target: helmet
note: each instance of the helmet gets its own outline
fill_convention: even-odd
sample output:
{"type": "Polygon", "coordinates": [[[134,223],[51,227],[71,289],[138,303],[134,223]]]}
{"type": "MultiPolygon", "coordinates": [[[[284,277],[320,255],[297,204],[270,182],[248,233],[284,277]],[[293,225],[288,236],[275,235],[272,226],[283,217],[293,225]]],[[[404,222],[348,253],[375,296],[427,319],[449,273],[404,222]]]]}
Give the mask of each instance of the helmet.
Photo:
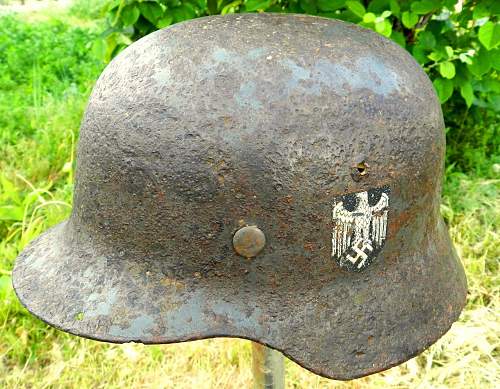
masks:
{"type": "Polygon", "coordinates": [[[442,113],[431,82],[410,55],[397,45],[371,31],[344,22],[309,16],[268,14],[249,14],[201,18],[158,31],[129,46],[106,67],[93,90],[82,124],[78,148],[74,207],[70,218],[36,238],[18,257],[13,273],[14,288],[23,304],[35,315],[55,327],[80,336],[110,342],[170,343],[221,336],[247,338],[278,350],[307,369],[324,376],[339,379],[350,379],[387,369],[416,355],[441,337],[458,317],[466,297],[466,279],[439,212],[445,142],[442,113]]]}

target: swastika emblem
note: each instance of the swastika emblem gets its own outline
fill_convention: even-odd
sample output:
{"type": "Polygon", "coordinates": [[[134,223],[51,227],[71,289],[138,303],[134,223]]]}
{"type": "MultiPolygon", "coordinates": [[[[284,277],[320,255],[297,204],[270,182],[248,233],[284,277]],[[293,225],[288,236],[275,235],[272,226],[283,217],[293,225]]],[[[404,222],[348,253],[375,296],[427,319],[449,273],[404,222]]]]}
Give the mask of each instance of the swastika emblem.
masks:
{"type": "Polygon", "coordinates": [[[333,205],[332,216],[333,223],[332,236],[332,257],[340,267],[350,271],[361,271],[370,265],[381,251],[386,239],[389,205],[390,188],[383,187],[337,197],[333,205]]]}
{"type": "Polygon", "coordinates": [[[373,248],[369,242],[360,240],[352,246],[352,250],[355,254],[354,258],[349,252],[345,257],[352,262],[357,268],[361,268],[366,260],[368,259],[368,254],[373,251],[373,248]]]}

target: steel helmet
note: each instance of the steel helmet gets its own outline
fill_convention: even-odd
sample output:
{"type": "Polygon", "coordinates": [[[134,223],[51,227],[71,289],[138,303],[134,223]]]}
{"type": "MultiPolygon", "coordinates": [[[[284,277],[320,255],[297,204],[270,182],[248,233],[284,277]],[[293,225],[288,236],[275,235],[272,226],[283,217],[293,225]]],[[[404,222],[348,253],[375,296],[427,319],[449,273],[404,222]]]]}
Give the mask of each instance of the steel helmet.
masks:
{"type": "Polygon", "coordinates": [[[340,21],[302,15],[247,14],[201,18],[158,31],[129,46],[106,67],[93,90],[82,124],[78,148],[74,207],[70,218],[36,238],[18,257],[13,273],[14,287],[21,301],[34,315],[62,330],[84,337],[110,342],[170,343],[221,336],[251,339],[278,350],[307,369],[329,378],[350,379],[387,369],[420,353],[444,334],[459,315],[466,297],[466,279],[439,211],[445,142],[442,112],[431,82],[410,55],[396,44],[369,30],[340,21]]]}

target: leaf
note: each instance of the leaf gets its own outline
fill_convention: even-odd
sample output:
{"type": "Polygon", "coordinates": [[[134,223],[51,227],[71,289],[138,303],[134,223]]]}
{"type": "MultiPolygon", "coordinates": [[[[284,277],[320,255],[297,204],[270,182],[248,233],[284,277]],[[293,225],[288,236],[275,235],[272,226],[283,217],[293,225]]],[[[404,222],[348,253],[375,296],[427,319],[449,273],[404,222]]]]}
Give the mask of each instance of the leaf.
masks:
{"type": "Polygon", "coordinates": [[[450,98],[453,93],[453,81],[452,81],[448,79],[438,78],[434,80],[433,84],[437,93],[439,99],[441,103],[445,102],[450,98]]]}
{"type": "Polygon", "coordinates": [[[133,4],[124,7],[121,13],[121,19],[124,25],[124,26],[128,26],[132,25],[136,23],[140,15],[140,11],[138,7],[137,7],[133,4]]]}
{"type": "Polygon", "coordinates": [[[390,0],[390,9],[391,13],[397,17],[401,16],[400,15],[400,8],[399,4],[397,0],[390,0]]]}
{"type": "Polygon", "coordinates": [[[479,3],[478,4],[474,6],[473,14],[473,18],[474,20],[481,19],[481,18],[489,16],[490,13],[486,5],[479,3]]]}
{"type": "Polygon", "coordinates": [[[457,3],[457,0],[443,0],[443,5],[449,10],[453,11],[454,8],[457,3]]]}
{"type": "Polygon", "coordinates": [[[382,19],[384,20],[375,23],[375,30],[379,33],[387,37],[389,37],[391,35],[392,31],[392,25],[388,20],[382,19]]]}
{"type": "Polygon", "coordinates": [[[454,51],[452,47],[450,46],[445,46],[445,50],[448,57],[449,58],[450,58],[454,55],[454,51]]]}
{"type": "Polygon", "coordinates": [[[207,0],[207,7],[210,15],[213,15],[217,13],[218,8],[217,4],[217,0],[207,0]]]}
{"type": "MultiPolygon", "coordinates": [[[[189,0],[193,5],[194,7],[198,9],[198,8],[204,11],[208,10],[207,5],[207,0],[189,0]]],[[[159,0],[155,0],[153,1],[157,1],[160,3],[163,1],[159,0]]]]}
{"type": "Polygon", "coordinates": [[[490,100],[487,106],[487,108],[500,112],[500,95],[492,95],[489,100],[490,100]]]}
{"type": "Polygon", "coordinates": [[[173,17],[175,22],[179,22],[192,19],[196,16],[196,13],[193,7],[190,3],[183,3],[181,6],[177,7],[172,10],[173,17]]]}
{"type": "Polygon", "coordinates": [[[11,205],[3,205],[5,206],[0,206],[0,220],[4,220],[19,221],[23,220],[24,212],[24,211],[23,207],[11,205]]]}
{"type": "Polygon", "coordinates": [[[438,2],[434,0],[422,0],[414,2],[411,5],[411,10],[416,13],[421,15],[431,13],[437,10],[440,6],[439,2],[438,2]]]}
{"type": "Polygon", "coordinates": [[[489,55],[491,66],[496,70],[500,70],[500,49],[496,49],[489,52],[490,55],[489,55]]]}
{"type": "Polygon", "coordinates": [[[267,12],[279,13],[283,11],[281,4],[277,3],[274,2],[274,0],[271,2],[271,6],[267,9],[266,13],[267,12]]]}
{"type": "Polygon", "coordinates": [[[436,62],[443,58],[443,55],[438,51],[434,51],[428,55],[428,58],[435,62],[436,62]]]}
{"type": "Polygon", "coordinates": [[[73,168],[73,165],[71,161],[66,162],[63,166],[62,171],[62,172],[67,173],[71,172],[73,168]]]}
{"type": "Polygon", "coordinates": [[[427,50],[430,50],[434,48],[436,44],[436,40],[432,32],[428,31],[423,31],[418,35],[419,43],[422,47],[423,48],[427,50]]]}
{"type": "Polygon", "coordinates": [[[402,32],[396,31],[393,30],[391,35],[390,38],[398,44],[404,48],[406,47],[406,40],[404,35],[402,32]]]}
{"type": "Polygon", "coordinates": [[[368,12],[363,16],[363,22],[366,23],[373,23],[375,21],[376,17],[376,15],[374,13],[368,12]]]}
{"type": "Polygon", "coordinates": [[[246,11],[250,11],[265,10],[271,5],[271,1],[269,0],[248,0],[245,4],[246,11]]]}
{"type": "Polygon", "coordinates": [[[12,293],[12,282],[11,277],[6,275],[2,275],[1,277],[0,275],[0,299],[3,301],[7,299],[12,293]]]}
{"type": "Polygon", "coordinates": [[[98,58],[96,59],[104,60],[106,56],[106,44],[104,40],[99,38],[96,38],[92,44],[91,51],[94,57],[98,58]]]}
{"type": "Polygon", "coordinates": [[[113,9],[119,6],[122,0],[113,0],[106,5],[106,10],[107,8],[108,12],[113,9]]]}
{"type": "Polygon", "coordinates": [[[166,27],[172,24],[173,20],[173,15],[169,13],[169,14],[164,15],[156,24],[157,28],[161,29],[166,27]]]}
{"type": "Polygon", "coordinates": [[[406,11],[404,12],[403,12],[401,21],[406,28],[410,29],[412,28],[418,23],[419,17],[416,13],[408,12],[410,11],[406,11]]]}
{"type": "Polygon", "coordinates": [[[465,82],[460,88],[460,93],[461,95],[464,99],[466,103],[467,107],[469,107],[472,105],[474,98],[473,90],[472,86],[470,82],[465,82]]]}
{"type": "Polygon", "coordinates": [[[439,71],[440,73],[444,78],[451,79],[455,77],[456,72],[454,64],[451,62],[441,62],[439,66],[439,71]]]}
{"type": "Polygon", "coordinates": [[[389,0],[373,0],[369,1],[363,1],[363,3],[367,4],[367,7],[368,11],[376,14],[380,14],[381,13],[385,10],[389,8],[389,0]]]}
{"type": "Polygon", "coordinates": [[[486,49],[490,50],[498,46],[500,42],[500,24],[488,21],[479,28],[478,36],[479,40],[486,49]]]}
{"type": "Polygon", "coordinates": [[[331,11],[329,12],[335,11],[345,6],[345,0],[318,0],[317,3],[317,7],[322,11],[326,12],[331,11]]]}
{"type": "Polygon", "coordinates": [[[124,35],[117,32],[113,32],[108,35],[105,40],[106,42],[106,50],[105,59],[104,57],[105,62],[109,62],[112,58],[120,53],[126,46],[127,45],[120,44],[119,41],[121,41],[120,35],[124,35]]]}
{"type": "Polygon", "coordinates": [[[363,18],[364,14],[366,13],[366,9],[365,8],[360,2],[356,1],[348,0],[350,1],[346,1],[346,5],[347,7],[352,13],[361,18],[363,18]]]}
{"type": "Polygon", "coordinates": [[[472,64],[467,65],[471,73],[477,77],[480,77],[489,71],[491,67],[491,64],[488,52],[483,49],[478,52],[472,59],[472,64]]]}
{"type": "Polygon", "coordinates": [[[424,49],[417,45],[414,45],[412,49],[412,54],[413,56],[417,61],[419,63],[422,65],[428,62],[428,60],[424,49]]]}
{"type": "Polygon", "coordinates": [[[139,3],[139,8],[141,13],[147,20],[153,24],[155,24],[158,20],[163,14],[163,9],[158,3],[154,2],[141,2],[143,3],[139,3]]]}
{"type": "Polygon", "coordinates": [[[299,0],[300,7],[308,14],[315,14],[317,13],[317,9],[316,0],[299,0]]]}
{"type": "Polygon", "coordinates": [[[464,53],[461,53],[459,56],[460,61],[467,64],[472,64],[472,61],[470,57],[464,53]]]}
{"type": "Polygon", "coordinates": [[[230,13],[234,13],[239,6],[243,3],[243,0],[236,0],[224,6],[221,11],[221,15],[225,15],[230,13]]]}
{"type": "Polygon", "coordinates": [[[4,175],[0,175],[0,188],[1,188],[0,192],[1,198],[6,199],[10,199],[16,203],[21,203],[21,199],[19,194],[19,190],[16,187],[14,183],[7,179],[4,175]]]}
{"type": "Polygon", "coordinates": [[[486,79],[482,82],[482,86],[483,86],[485,92],[489,92],[500,93],[500,80],[492,79],[486,79]]]}
{"type": "Polygon", "coordinates": [[[500,2],[497,1],[499,0],[490,0],[490,3],[489,8],[491,16],[500,16],[500,2]]]}

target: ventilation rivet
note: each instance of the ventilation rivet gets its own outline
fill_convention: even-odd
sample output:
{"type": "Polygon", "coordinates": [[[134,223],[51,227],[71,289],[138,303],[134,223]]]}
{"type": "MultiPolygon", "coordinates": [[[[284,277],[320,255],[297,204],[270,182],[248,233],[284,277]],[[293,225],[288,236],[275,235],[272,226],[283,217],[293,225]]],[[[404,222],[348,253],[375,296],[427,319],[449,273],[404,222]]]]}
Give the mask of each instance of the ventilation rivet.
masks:
{"type": "Polygon", "coordinates": [[[265,246],[266,240],[264,233],[256,226],[246,226],[239,229],[235,234],[233,238],[233,246],[236,252],[240,255],[249,258],[254,257],[260,253],[265,246]]]}

